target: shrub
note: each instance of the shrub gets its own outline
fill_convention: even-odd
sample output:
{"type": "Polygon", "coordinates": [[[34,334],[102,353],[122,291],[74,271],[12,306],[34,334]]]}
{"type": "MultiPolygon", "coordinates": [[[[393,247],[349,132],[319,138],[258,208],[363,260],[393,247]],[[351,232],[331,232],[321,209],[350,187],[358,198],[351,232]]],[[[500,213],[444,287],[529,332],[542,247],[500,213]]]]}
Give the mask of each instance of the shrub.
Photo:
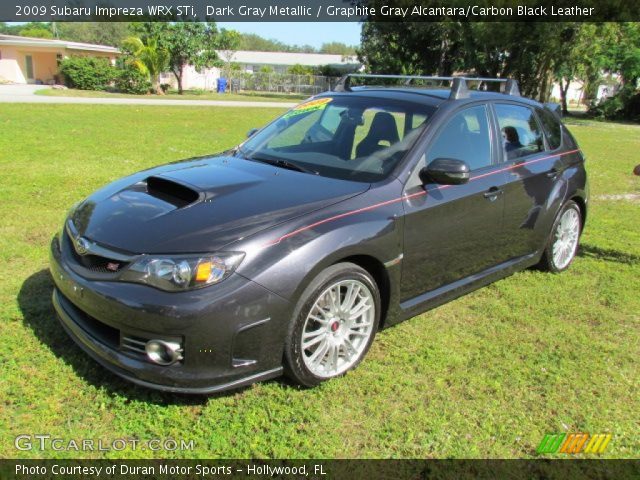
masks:
{"type": "Polygon", "coordinates": [[[123,93],[140,94],[148,94],[151,88],[151,83],[148,79],[148,76],[142,73],[133,65],[125,65],[118,73],[115,83],[117,90],[123,93]]]}
{"type": "Polygon", "coordinates": [[[627,86],[613,96],[606,99],[599,104],[590,108],[589,113],[596,117],[603,118],[609,120],[621,120],[640,121],[640,92],[629,86],[627,86]]]}
{"type": "Polygon", "coordinates": [[[64,76],[68,87],[86,90],[104,90],[112,83],[115,78],[116,74],[115,68],[111,66],[109,60],[104,58],[88,57],[71,57],[63,60],[60,65],[60,71],[64,76]]]}

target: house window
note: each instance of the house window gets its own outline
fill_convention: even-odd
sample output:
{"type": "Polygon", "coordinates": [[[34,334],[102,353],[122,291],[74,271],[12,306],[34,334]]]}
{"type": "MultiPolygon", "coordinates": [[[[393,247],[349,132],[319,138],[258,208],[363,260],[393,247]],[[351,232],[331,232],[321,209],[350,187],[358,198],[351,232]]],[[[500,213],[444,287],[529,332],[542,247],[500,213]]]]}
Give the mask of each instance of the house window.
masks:
{"type": "Polygon", "coordinates": [[[25,56],[26,76],[28,80],[32,80],[35,78],[34,75],[33,57],[31,55],[27,55],[25,56]]]}

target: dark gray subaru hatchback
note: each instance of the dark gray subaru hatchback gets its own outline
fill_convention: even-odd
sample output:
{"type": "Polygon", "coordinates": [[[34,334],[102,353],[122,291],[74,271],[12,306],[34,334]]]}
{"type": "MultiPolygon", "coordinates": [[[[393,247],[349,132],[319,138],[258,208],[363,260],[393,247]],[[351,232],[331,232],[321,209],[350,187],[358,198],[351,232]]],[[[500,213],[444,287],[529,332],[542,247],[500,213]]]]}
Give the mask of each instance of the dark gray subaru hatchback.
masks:
{"type": "Polygon", "coordinates": [[[355,368],[365,356],[377,331],[522,269],[537,265],[555,273],[567,269],[573,259],[587,213],[588,189],[583,156],[572,136],[551,109],[520,96],[513,80],[418,77],[398,78],[437,85],[424,87],[352,86],[376,78],[388,84],[389,77],[353,75],[344,78],[334,90],[297,106],[250,136],[243,144],[222,154],[168,164],[123,178],[94,193],[74,208],[51,246],[51,269],[55,283],[53,301],[64,329],[88,354],[111,371],[140,385],[175,392],[210,393],[286,374],[301,385],[313,386],[355,368]],[[501,86],[492,93],[487,85],[501,86]]]}

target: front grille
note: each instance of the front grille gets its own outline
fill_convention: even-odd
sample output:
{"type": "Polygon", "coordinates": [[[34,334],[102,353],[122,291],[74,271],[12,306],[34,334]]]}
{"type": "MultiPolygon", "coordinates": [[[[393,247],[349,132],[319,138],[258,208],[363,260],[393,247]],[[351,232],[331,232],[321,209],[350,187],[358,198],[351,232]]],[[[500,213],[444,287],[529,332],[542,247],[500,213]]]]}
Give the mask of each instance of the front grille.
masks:
{"type": "Polygon", "coordinates": [[[148,336],[139,333],[135,334],[120,331],[120,350],[124,353],[134,357],[134,358],[148,360],[146,349],[146,344],[151,340],[160,340],[173,343],[179,345],[179,351],[183,353],[183,347],[184,343],[182,337],[171,337],[154,335],[152,336],[148,336]]]}
{"type": "Polygon", "coordinates": [[[120,338],[120,348],[128,352],[132,352],[137,354],[146,355],[145,347],[148,340],[143,339],[140,337],[131,336],[122,334],[120,338]]]}
{"type": "Polygon", "coordinates": [[[78,255],[74,249],[73,254],[76,261],[89,270],[99,273],[116,273],[126,267],[128,263],[121,262],[111,259],[95,255],[78,255]]]}
{"type": "Polygon", "coordinates": [[[70,318],[83,330],[94,339],[100,343],[110,348],[121,352],[138,360],[149,361],[145,347],[148,341],[153,340],[160,340],[178,345],[181,358],[177,363],[181,363],[183,359],[184,345],[184,338],[180,336],[172,336],[138,333],[124,332],[117,328],[112,327],[102,322],[88,314],[73,304],[68,298],[58,291],[59,299],[62,307],[68,313],[70,318]]]}
{"type": "Polygon", "coordinates": [[[129,262],[92,254],[80,255],[76,252],[68,232],[65,229],[62,240],[65,244],[73,260],[79,265],[92,272],[102,274],[116,274],[128,266],[129,262]]]}
{"type": "Polygon", "coordinates": [[[58,291],[63,308],[68,312],[75,323],[97,341],[113,349],[118,349],[120,334],[119,330],[101,322],[74,305],[71,301],[58,291]]]}

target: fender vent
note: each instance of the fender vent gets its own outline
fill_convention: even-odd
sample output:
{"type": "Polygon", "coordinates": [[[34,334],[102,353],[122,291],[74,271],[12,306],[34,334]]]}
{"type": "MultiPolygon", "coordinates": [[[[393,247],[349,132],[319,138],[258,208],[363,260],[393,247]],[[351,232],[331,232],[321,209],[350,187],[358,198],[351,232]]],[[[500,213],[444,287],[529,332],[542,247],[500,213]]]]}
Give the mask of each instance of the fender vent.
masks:
{"type": "Polygon", "coordinates": [[[156,177],[152,176],[147,178],[146,183],[146,189],[148,194],[167,202],[179,208],[184,207],[198,200],[199,196],[198,192],[182,184],[160,177],[156,177]]]}

